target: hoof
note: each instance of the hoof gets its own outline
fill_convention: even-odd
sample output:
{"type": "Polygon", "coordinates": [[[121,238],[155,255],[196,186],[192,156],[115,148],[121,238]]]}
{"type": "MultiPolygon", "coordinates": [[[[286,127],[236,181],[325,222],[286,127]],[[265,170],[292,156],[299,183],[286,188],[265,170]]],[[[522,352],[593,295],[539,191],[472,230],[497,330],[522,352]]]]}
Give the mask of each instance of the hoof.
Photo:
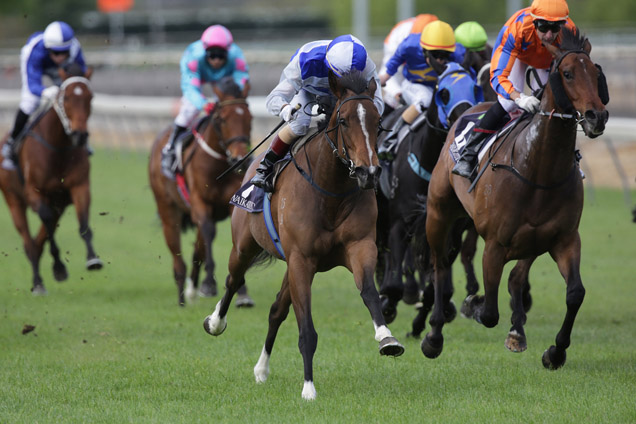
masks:
{"type": "Polygon", "coordinates": [[[385,296],[381,296],[381,305],[382,313],[384,317],[387,325],[388,324],[392,323],[395,319],[397,315],[397,307],[396,303],[393,303],[389,298],[385,296]]]}
{"type": "Polygon", "coordinates": [[[515,330],[509,332],[505,342],[505,347],[512,352],[518,353],[527,350],[527,345],[525,336],[520,334],[515,330]]]}
{"type": "Polygon", "coordinates": [[[420,301],[422,293],[416,285],[412,290],[410,285],[406,284],[402,299],[405,304],[409,305],[413,305],[420,301]]]}
{"type": "Polygon", "coordinates": [[[423,353],[427,358],[432,359],[436,358],[442,353],[443,347],[443,338],[439,346],[435,346],[431,341],[428,335],[421,341],[421,349],[423,353]]]}
{"type": "Polygon", "coordinates": [[[64,265],[60,263],[59,265],[54,265],[53,268],[53,273],[54,277],[57,282],[62,282],[68,279],[68,273],[66,268],[64,265]]]}
{"type": "Polygon", "coordinates": [[[557,354],[556,347],[553,345],[544,352],[542,357],[542,361],[543,365],[546,369],[555,370],[561,367],[565,364],[566,358],[566,353],[564,350],[561,356],[557,354]]]}
{"type": "Polygon", "coordinates": [[[397,357],[404,353],[404,347],[393,337],[386,337],[380,341],[379,347],[379,351],[381,355],[397,357]]]}
{"type": "Polygon", "coordinates": [[[462,304],[460,311],[462,317],[467,318],[472,318],[474,313],[473,307],[472,304],[472,299],[477,295],[470,295],[465,298],[465,299],[462,304]]]}
{"type": "Polygon", "coordinates": [[[421,333],[417,333],[417,334],[414,332],[407,332],[406,334],[406,338],[411,339],[420,340],[421,338],[421,333]]]}
{"type": "Polygon", "coordinates": [[[33,296],[43,296],[48,295],[48,293],[44,286],[45,285],[40,284],[33,287],[31,290],[33,296]]]}
{"type": "Polygon", "coordinates": [[[195,303],[197,293],[192,280],[189,276],[185,281],[184,296],[185,300],[187,304],[191,304],[195,303]]]}
{"type": "Polygon", "coordinates": [[[223,320],[215,319],[216,323],[212,323],[214,314],[205,318],[203,326],[206,332],[211,335],[216,336],[221,335],[225,330],[227,326],[227,321],[223,320]]]}
{"type": "Polygon", "coordinates": [[[445,319],[445,323],[449,323],[451,322],[455,319],[457,314],[457,310],[455,305],[453,301],[451,300],[446,306],[443,311],[445,319]]]}
{"type": "Polygon", "coordinates": [[[209,285],[203,284],[200,288],[198,293],[199,297],[213,297],[217,295],[217,289],[215,285],[209,285]]]}
{"type": "Polygon", "coordinates": [[[238,294],[236,299],[235,304],[237,308],[250,308],[254,306],[254,302],[252,298],[249,295],[245,294],[238,294]]]}
{"type": "Polygon", "coordinates": [[[103,268],[103,263],[100,258],[96,257],[88,260],[87,260],[86,264],[86,268],[89,270],[98,270],[103,268]]]}

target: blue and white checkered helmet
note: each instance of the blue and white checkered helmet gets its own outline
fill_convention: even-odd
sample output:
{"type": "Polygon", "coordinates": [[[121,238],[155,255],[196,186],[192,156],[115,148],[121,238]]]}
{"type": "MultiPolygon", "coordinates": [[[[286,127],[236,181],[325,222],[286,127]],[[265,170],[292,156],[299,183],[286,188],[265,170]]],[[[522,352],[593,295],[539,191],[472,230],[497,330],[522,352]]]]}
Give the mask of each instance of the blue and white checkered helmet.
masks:
{"type": "Polygon", "coordinates": [[[67,51],[70,49],[74,35],[72,28],[66,23],[61,21],[54,21],[47,26],[44,32],[43,37],[44,45],[47,49],[55,51],[67,51]]]}
{"type": "Polygon", "coordinates": [[[361,71],[365,69],[367,58],[367,52],[361,41],[349,34],[340,36],[332,40],[327,47],[325,61],[328,67],[339,77],[353,70],[361,71]]]}

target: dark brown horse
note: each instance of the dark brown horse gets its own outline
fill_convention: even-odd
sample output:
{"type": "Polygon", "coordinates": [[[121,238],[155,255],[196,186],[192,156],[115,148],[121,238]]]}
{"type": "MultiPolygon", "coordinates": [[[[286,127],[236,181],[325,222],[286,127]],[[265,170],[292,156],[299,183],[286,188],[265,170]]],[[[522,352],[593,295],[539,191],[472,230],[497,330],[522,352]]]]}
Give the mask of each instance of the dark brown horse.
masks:
{"type": "Polygon", "coordinates": [[[218,100],[209,123],[200,135],[194,128],[194,139],[182,152],[183,177],[189,193],[189,199],[181,195],[176,182],[165,177],[161,171],[161,150],[168,140],[169,130],[164,130],[156,139],[152,148],[149,165],[149,177],[162,225],[165,239],[173,258],[173,272],[178,291],[179,304],[183,306],[187,297],[192,300],[194,289],[186,289],[186,266],[182,256],[180,232],[188,227],[185,223],[192,222],[197,228],[190,279],[194,288],[198,287],[199,274],[201,263],[205,263],[206,276],[201,287],[203,295],[217,295],[217,287],[214,275],[215,265],[212,252],[212,244],[216,234],[216,222],[226,219],[231,214],[230,198],[240,187],[243,169],[239,167],[236,171],[228,174],[219,182],[215,179],[247,154],[249,147],[252,117],[246,99],[246,95],[231,78],[225,78],[212,86],[218,100]]]}
{"type": "Polygon", "coordinates": [[[31,264],[33,275],[32,294],[47,294],[38,267],[44,244],[48,240],[54,261],[53,271],[56,281],[65,281],[68,277],[66,266],[60,259],[60,252],[54,238],[55,229],[64,210],[70,204],[74,204],[79,224],[79,232],[87,247],[87,269],[94,270],[102,268],[102,262],[97,256],[92,245],[92,232],[88,224],[89,218],[90,197],[89,176],[90,166],[86,144],[88,136],[87,122],[91,112],[91,102],[93,95],[89,81],[92,70],[83,75],[79,75],[79,69],[59,70],[63,81],[56,97],[25,135],[18,153],[18,171],[0,170],[0,184],[16,227],[23,240],[24,249],[31,264]],[[42,222],[38,235],[33,239],[30,234],[26,214],[28,206],[37,213],[42,222]]]}
{"type": "MultiPolygon", "coordinates": [[[[380,354],[398,356],[403,353],[403,348],[391,334],[385,323],[373,277],[376,263],[375,224],[377,212],[374,188],[380,170],[375,150],[380,117],[371,97],[377,88],[374,80],[369,85],[359,73],[352,73],[339,78],[330,73],[330,89],[337,98],[335,109],[329,120],[327,128],[305,143],[293,157],[294,164],[287,166],[279,177],[271,201],[271,213],[287,266],[281,289],[270,310],[269,329],[260,358],[254,370],[257,382],[264,382],[269,374],[269,360],[278,329],[288,315],[290,304],[293,306],[299,330],[299,346],[304,364],[304,383],[302,398],[312,400],[316,395],[313,380],[313,358],[317,345],[317,334],[314,328],[311,311],[311,286],[315,272],[323,272],[342,265],[351,271],[365,305],[370,312],[375,328],[375,338],[379,343],[380,354]]],[[[207,332],[219,336],[226,328],[226,316],[233,294],[245,283],[244,274],[261,252],[283,259],[269,235],[262,213],[250,214],[236,207],[232,216],[233,247],[231,252],[225,294],[216,306],[214,313],[205,319],[204,326],[207,332]]],[[[253,165],[244,182],[255,169],[253,165]]]]}
{"type": "MultiPolygon", "coordinates": [[[[512,325],[505,344],[511,351],[518,352],[526,349],[526,339],[523,327],[526,321],[529,269],[537,256],[549,251],[567,284],[567,312],[555,344],[545,351],[542,360],[545,368],[556,369],[564,364],[574,321],[585,294],[580,275],[580,256],[581,244],[578,228],[583,206],[583,187],[575,152],[576,132],[579,123],[588,137],[595,138],[603,133],[608,116],[604,105],[609,100],[604,75],[589,57],[591,47],[587,39],[567,29],[562,29],[561,49],[547,45],[555,60],[548,82],[543,93],[539,112],[515,127],[512,132],[501,138],[487,153],[488,167],[477,182],[474,191],[468,192],[470,180],[452,174],[453,162],[448,150],[456,135],[453,126],[439,161],[434,170],[429,192],[426,231],[432,250],[435,267],[435,305],[430,321],[432,329],[422,342],[422,351],[429,358],[437,357],[442,352],[444,316],[442,312],[443,294],[440,288],[450,271],[445,252],[446,235],[455,219],[467,214],[471,216],[478,232],[485,241],[483,260],[485,296],[472,296],[466,302],[475,319],[487,327],[495,327],[499,318],[497,303],[498,289],[504,264],[511,260],[518,260],[509,277],[508,288],[511,295],[512,325]]],[[[479,106],[471,112],[485,109],[479,106]]]]}

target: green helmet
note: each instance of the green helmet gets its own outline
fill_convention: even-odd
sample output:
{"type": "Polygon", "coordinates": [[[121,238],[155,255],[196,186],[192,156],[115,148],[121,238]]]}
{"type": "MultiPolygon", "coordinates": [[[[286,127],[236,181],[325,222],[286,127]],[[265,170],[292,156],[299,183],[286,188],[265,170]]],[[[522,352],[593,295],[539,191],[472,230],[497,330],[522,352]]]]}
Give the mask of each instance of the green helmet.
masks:
{"type": "Polygon", "coordinates": [[[458,25],[454,32],[456,41],[463,45],[467,50],[481,50],[485,47],[488,40],[487,34],[482,26],[475,21],[468,21],[458,25]]]}

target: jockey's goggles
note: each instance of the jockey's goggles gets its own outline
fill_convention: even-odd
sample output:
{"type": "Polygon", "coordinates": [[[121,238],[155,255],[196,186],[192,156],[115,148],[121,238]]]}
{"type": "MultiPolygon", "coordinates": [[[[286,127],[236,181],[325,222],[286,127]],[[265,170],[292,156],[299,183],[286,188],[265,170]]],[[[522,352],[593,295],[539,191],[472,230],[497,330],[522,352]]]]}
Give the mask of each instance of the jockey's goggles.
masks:
{"type": "Polygon", "coordinates": [[[439,61],[446,61],[450,60],[451,54],[451,52],[444,50],[425,50],[425,54],[428,54],[435,59],[439,61]]]}
{"type": "Polygon", "coordinates": [[[58,51],[50,49],[51,50],[48,50],[49,53],[55,56],[68,55],[70,54],[70,51],[68,50],[58,51]]]}
{"type": "Polygon", "coordinates": [[[223,59],[223,60],[227,58],[227,51],[223,49],[219,48],[213,48],[206,50],[206,57],[209,59],[223,59]]]}
{"type": "Polygon", "coordinates": [[[547,33],[549,31],[555,33],[559,32],[561,28],[565,23],[565,21],[557,21],[553,22],[540,19],[534,20],[534,24],[537,30],[543,33],[547,33]]]}

